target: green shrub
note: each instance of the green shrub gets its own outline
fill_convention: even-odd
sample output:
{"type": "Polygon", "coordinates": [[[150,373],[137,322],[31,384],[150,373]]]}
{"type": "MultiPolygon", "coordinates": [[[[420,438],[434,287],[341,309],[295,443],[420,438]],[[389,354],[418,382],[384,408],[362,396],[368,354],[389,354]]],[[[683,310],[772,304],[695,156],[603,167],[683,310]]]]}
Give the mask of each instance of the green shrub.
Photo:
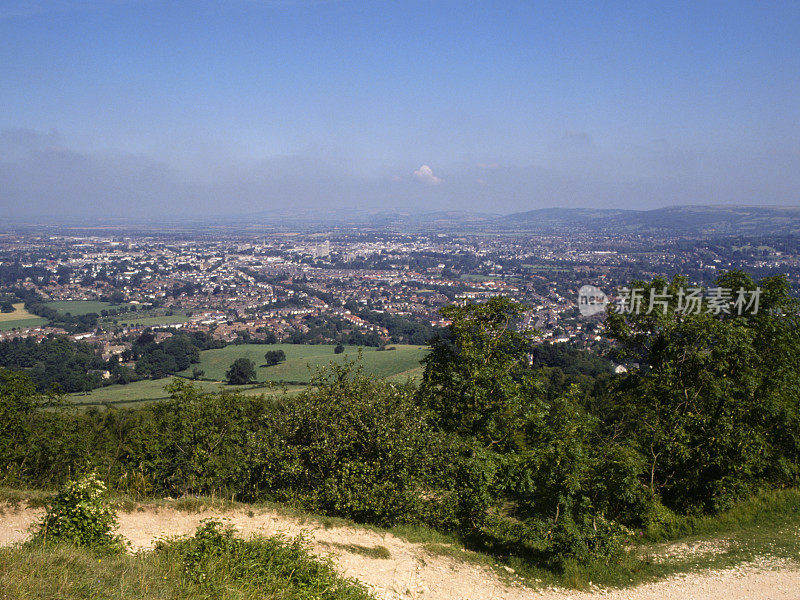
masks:
{"type": "Polygon", "coordinates": [[[316,388],[289,399],[271,413],[272,421],[259,432],[255,442],[260,456],[254,470],[255,485],[274,494],[279,500],[290,500],[316,511],[380,525],[389,525],[420,521],[420,509],[431,465],[430,450],[433,443],[432,434],[421,418],[410,387],[385,382],[363,375],[359,369],[348,364],[344,366],[335,365],[315,379],[316,388]]]}
{"type": "Polygon", "coordinates": [[[67,482],[48,506],[44,518],[38,525],[38,529],[33,538],[34,542],[51,543],[68,543],[83,547],[109,552],[121,552],[125,546],[122,538],[113,532],[118,526],[115,512],[103,504],[103,498],[106,488],[95,472],[67,482]]]}
{"type": "Polygon", "coordinates": [[[576,520],[569,517],[563,518],[553,525],[549,533],[549,544],[546,561],[552,566],[563,569],[567,561],[575,561],[581,564],[587,564],[591,561],[599,559],[609,562],[616,562],[621,558],[623,545],[622,541],[633,532],[619,524],[608,520],[601,516],[593,517],[584,514],[580,520],[576,520]]]}

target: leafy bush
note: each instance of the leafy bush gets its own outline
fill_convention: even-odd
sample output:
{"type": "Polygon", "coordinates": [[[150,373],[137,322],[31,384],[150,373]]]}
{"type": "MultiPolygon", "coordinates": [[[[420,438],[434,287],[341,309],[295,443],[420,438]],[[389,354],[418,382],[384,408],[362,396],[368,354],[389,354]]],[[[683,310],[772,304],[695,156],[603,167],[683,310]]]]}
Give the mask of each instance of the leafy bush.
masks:
{"type": "Polygon", "coordinates": [[[314,379],[315,388],[285,401],[272,412],[272,420],[259,433],[256,484],[260,489],[272,491],[278,499],[295,501],[312,509],[367,522],[385,525],[419,520],[422,491],[430,471],[429,448],[435,444],[432,433],[421,420],[411,387],[383,382],[367,376],[351,363],[341,366],[333,365],[314,379]]]}
{"type": "MultiPolygon", "coordinates": [[[[758,312],[740,314],[730,305],[718,315],[704,302],[701,312],[680,312],[677,305],[678,292],[689,285],[686,278],[676,277],[671,281],[633,282],[630,287],[644,289],[644,298],[655,292],[672,294],[669,309],[637,314],[611,314],[606,321],[610,337],[618,342],[621,356],[642,366],[616,379],[601,397],[597,411],[610,434],[626,437],[648,462],[643,481],[670,509],[683,513],[698,511],[717,512],[750,495],[767,482],[773,485],[796,485],[800,479],[800,395],[800,303],[791,296],[787,280],[782,277],[769,277],[759,280],[760,304],[758,312]]],[[[756,283],[745,272],[733,271],[718,278],[717,285],[733,290],[756,290],[756,283]]]]}
{"type": "Polygon", "coordinates": [[[45,543],[65,542],[79,546],[109,552],[118,552],[124,550],[124,543],[121,537],[113,533],[118,526],[115,512],[103,504],[103,498],[106,488],[95,472],[75,480],[71,480],[60,490],[47,508],[45,516],[39,525],[33,540],[45,543]]]}

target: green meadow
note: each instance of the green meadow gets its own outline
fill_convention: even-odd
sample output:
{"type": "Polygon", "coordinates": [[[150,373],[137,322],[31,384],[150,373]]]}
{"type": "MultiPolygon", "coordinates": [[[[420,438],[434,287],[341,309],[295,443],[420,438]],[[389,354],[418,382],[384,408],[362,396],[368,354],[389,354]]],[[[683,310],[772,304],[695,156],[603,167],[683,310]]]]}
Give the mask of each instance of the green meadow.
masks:
{"type": "Polygon", "coordinates": [[[91,313],[100,314],[102,310],[106,310],[113,307],[122,305],[113,305],[109,302],[82,300],[66,300],[62,301],[54,301],[45,303],[46,306],[55,310],[63,314],[69,313],[74,316],[78,316],[91,313]]]}
{"type": "MultiPolygon", "coordinates": [[[[224,348],[201,352],[201,362],[180,373],[183,378],[188,378],[195,367],[205,371],[203,379],[193,382],[206,392],[238,391],[247,395],[283,393],[281,382],[287,382],[287,393],[296,393],[307,386],[317,369],[326,367],[331,363],[342,364],[347,360],[355,360],[358,356],[358,346],[347,346],[343,354],[335,354],[333,345],[276,344],[272,345],[247,344],[228,346],[224,348]],[[226,372],[234,360],[241,357],[248,358],[256,364],[258,384],[234,386],[224,384],[226,372]],[[267,350],[283,350],[287,357],[286,362],[266,368],[264,357],[267,350]]],[[[400,383],[421,378],[423,368],[419,362],[427,353],[426,346],[396,345],[396,350],[378,351],[374,348],[363,348],[361,363],[365,373],[400,383]]],[[[155,380],[143,380],[124,385],[114,384],[84,393],[71,394],[67,398],[70,403],[84,407],[110,405],[121,407],[168,398],[165,388],[175,377],[155,380]]]]}
{"type": "Polygon", "coordinates": [[[41,326],[47,323],[46,319],[39,317],[14,320],[0,321],[0,331],[9,331],[15,329],[24,329],[41,326]]]}
{"type": "Polygon", "coordinates": [[[0,331],[8,331],[14,329],[22,329],[46,324],[47,320],[29,312],[25,309],[23,303],[13,303],[14,311],[9,313],[0,313],[0,331]]]}
{"type": "MultiPolygon", "coordinates": [[[[108,404],[120,407],[131,406],[142,403],[165,399],[170,396],[164,388],[173,381],[174,376],[156,380],[143,380],[124,385],[116,384],[93,390],[87,393],[77,393],[71,394],[66,398],[72,405],[85,407],[100,406],[108,404]]],[[[265,394],[269,395],[282,393],[282,387],[264,384],[235,386],[208,381],[192,381],[205,392],[217,393],[224,391],[238,391],[246,395],[252,395],[265,394]]],[[[301,390],[304,386],[287,386],[287,393],[295,393],[301,390]]]]}
{"type": "MultiPolygon", "coordinates": [[[[355,360],[358,356],[358,346],[346,346],[343,354],[335,354],[333,345],[272,344],[274,345],[244,344],[201,352],[201,362],[179,374],[189,376],[195,367],[205,370],[204,379],[216,381],[224,381],[230,365],[238,358],[248,358],[256,364],[257,381],[309,383],[316,370],[328,366],[331,362],[342,364],[347,360],[355,360]],[[271,350],[283,350],[286,355],[286,361],[274,366],[265,366],[264,354],[271,350]]],[[[427,346],[396,345],[394,350],[379,351],[374,348],[363,348],[361,364],[365,373],[383,378],[411,377],[416,378],[421,371],[420,362],[427,353],[427,346]]]]}

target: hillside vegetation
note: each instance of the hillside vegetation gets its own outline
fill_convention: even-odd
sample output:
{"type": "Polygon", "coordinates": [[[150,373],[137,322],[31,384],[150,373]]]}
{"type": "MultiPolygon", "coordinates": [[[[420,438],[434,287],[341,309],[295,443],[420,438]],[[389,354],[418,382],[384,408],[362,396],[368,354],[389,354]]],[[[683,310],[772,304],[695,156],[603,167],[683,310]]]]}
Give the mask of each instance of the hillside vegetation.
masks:
{"type": "MultiPolygon", "coordinates": [[[[659,312],[609,316],[607,323],[622,358],[641,365],[620,377],[605,373],[554,376],[557,367],[530,366],[531,333],[513,327],[524,308],[505,298],[441,310],[452,323],[446,336],[433,339],[421,383],[393,383],[367,375],[357,363],[336,364],[314,376],[308,389],[294,396],[248,396],[235,392],[210,395],[186,380],[174,380],[169,389],[170,398],[138,409],[75,412],[39,410],[55,400],[41,395],[23,374],[4,372],[0,377],[4,429],[0,435],[0,472],[7,486],[56,487],[74,472],[94,468],[110,487],[136,498],[209,494],[248,501],[280,501],[303,509],[385,527],[420,526],[456,537],[469,547],[561,574],[593,565],[624,565],[637,538],[667,539],[767,489],[796,487],[800,470],[800,336],[797,302],[791,298],[784,278],[761,280],[761,310],[756,314],[659,312]]],[[[743,272],[723,275],[720,286],[752,290],[756,284],[743,272]]],[[[687,283],[678,277],[672,281],[634,282],[633,287],[676,290],[687,283]]]]}

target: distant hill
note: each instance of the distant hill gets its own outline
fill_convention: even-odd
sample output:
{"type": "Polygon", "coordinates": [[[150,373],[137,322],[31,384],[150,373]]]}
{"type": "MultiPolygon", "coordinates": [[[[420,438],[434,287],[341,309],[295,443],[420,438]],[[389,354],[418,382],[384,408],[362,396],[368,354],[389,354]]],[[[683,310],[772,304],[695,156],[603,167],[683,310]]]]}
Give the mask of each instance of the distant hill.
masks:
{"type": "MultiPolygon", "coordinates": [[[[605,235],[667,235],[692,236],[800,234],[800,206],[786,206],[686,205],[647,210],[600,208],[544,208],[504,215],[496,213],[455,210],[422,212],[411,210],[386,210],[332,209],[281,211],[264,211],[245,216],[234,216],[213,220],[198,218],[152,223],[110,223],[99,220],[71,226],[72,235],[96,235],[99,228],[102,232],[117,231],[140,236],[167,231],[170,236],[220,235],[226,233],[247,236],[256,236],[279,231],[306,232],[332,232],[336,231],[426,233],[528,233],[553,234],[575,232],[605,235]]],[[[13,225],[10,230],[22,232],[41,231],[43,225],[13,225]]]]}
{"type": "Polygon", "coordinates": [[[601,223],[610,224],[619,219],[624,221],[638,212],[633,210],[611,209],[563,208],[545,208],[507,215],[497,220],[497,226],[513,228],[543,230],[582,227],[594,227],[601,223]]]}
{"type": "Polygon", "coordinates": [[[543,208],[501,216],[463,211],[419,213],[381,212],[363,217],[365,225],[377,229],[435,231],[525,232],[546,234],[574,231],[612,235],[617,234],[726,235],[800,234],[800,207],[754,206],[730,206],[726,205],[698,206],[678,206],[647,210],[584,208],[543,208]]]}
{"type": "Polygon", "coordinates": [[[518,231],[546,232],[570,229],[610,234],[617,233],[637,234],[669,233],[679,235],[736,235],[790,233],[800,233],[800,207],[707,206],[677,206],[650,210],[582,209],[566,209],[555,208],[541,209],[507,215],[496,220],[493,226],[518,231]]]}
{"type": "Polygon", "coordinates": [[[494,222],[501,215],[485,213],[477,213],[465,211],[444,211],[421,213],[390,211],[385,211],[366,216],[364,220],[368,226],[383,228],[396,229],[424,230],[441,229],[451,230],[466,227],[471,228],[476,226],[480,227],[494,222]]]}

